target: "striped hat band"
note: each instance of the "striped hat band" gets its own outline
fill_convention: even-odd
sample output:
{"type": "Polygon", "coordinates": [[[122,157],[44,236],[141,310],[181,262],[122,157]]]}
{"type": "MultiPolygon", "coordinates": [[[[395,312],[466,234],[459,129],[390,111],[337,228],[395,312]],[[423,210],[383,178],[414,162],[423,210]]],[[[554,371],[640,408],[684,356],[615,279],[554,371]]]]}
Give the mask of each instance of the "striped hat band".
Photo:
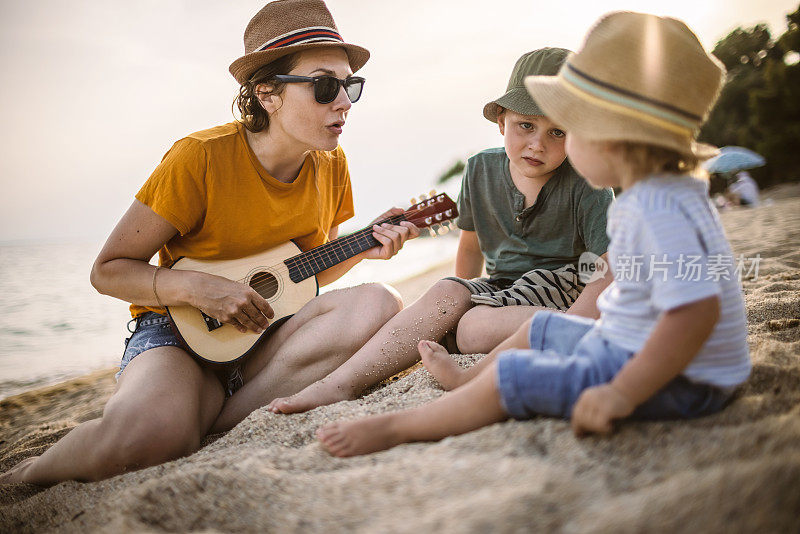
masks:
{"type": "Polygon", "coordinates": [[[320,26],[297,29],[279,36],[263,44],[254,50],[254,52],[280,48],[292,45],[296,45],[317,42],[343,42],[343,39],[337,31],[328,27],[320,26]]]}
{"type": "Polygon", "coordinates": [[[600,107],[636,118],[681,135],[693,136],[702,121],[701,117],[674,106],[597,79],[584,73],[567,62],[558,74],[565,82],[564,87],[578,97],[600,107]]]}

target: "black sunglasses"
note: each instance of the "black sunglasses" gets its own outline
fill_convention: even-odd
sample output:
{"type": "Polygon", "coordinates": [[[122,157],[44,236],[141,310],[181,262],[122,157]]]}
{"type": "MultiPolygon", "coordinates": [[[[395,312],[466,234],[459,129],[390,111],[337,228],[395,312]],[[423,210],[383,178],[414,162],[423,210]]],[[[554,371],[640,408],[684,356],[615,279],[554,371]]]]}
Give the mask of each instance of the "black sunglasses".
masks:
{"type": "Polygon", "coordinates": [[[273,78],[278,81],[285,83],[313,83],[315,100],[321,104],[326,104],[334,101],[339,94],[339,90],[343,87],[347,96],[351,103],[357,102],[361,95],[365,79],[361,77],[351,76],[344,79],[339,79],[333,76],[325,75],[312,77],[289,75],[275,75],[273,78]]]}

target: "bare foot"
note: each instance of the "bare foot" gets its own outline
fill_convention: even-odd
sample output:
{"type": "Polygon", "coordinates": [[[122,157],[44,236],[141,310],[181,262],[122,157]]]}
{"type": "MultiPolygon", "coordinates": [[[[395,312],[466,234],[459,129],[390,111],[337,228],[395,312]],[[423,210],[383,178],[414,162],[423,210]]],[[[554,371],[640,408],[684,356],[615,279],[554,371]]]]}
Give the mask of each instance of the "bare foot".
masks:
{"type": "Polygon", "coordinates": [[[387,449],[404,442],[392,429],[392,419],[394,414],[382,414],[353,421],[335,422],[319,428],[316,433],[324,448],[333,456],[344,457],[367,454],[387,449]]]}
{"type": "Polygon", "coordinates": [[[456,361],[452,359],[450,355],[446,349],[437,343],[431,341],[423,340],[418,343],[418,348],[424,366],[446,391],[452,390],[466,382],[468,377],[456,361]]]}
{"type": "Polygon", "coordinates": [[[25,472],[38,457],[37,455],[26,459],[20,462],[9,470],[1,474],[0,475],[0,486],[10,484],[25,482],[23,478],[25,472]]]}
{"type": "Polygon", "coordinates": [[[351,389],[336,385],[331,382],[326,382],[324,379],[311,384],[299,392],[288,397],[283,397],[277,398],[269,403],[268,408],[271,412],[285,414],[305,412],[317,407],[335,403],[344,400],[351,400],[356,396],[351,389]]]}

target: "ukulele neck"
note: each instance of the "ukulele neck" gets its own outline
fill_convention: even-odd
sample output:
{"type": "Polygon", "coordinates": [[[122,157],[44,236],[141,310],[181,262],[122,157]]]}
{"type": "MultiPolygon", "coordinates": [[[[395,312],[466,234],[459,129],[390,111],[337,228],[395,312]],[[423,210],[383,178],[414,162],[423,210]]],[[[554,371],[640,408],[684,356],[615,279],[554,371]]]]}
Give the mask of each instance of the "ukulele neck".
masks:
{"type": "MultiPolygon", "coordinates": [[[[292,257],[284,261],[288,269],[290,278],[293,282],[298,283],[325,270],[351,258],[369,249],[380,245],[380,242],[373,237],[372,225],[292,257]]],[[[374,223],[379,225],[384,223],[397,224],[402,221],[406,220],[405,214],[399,214],[374,223]]]]}

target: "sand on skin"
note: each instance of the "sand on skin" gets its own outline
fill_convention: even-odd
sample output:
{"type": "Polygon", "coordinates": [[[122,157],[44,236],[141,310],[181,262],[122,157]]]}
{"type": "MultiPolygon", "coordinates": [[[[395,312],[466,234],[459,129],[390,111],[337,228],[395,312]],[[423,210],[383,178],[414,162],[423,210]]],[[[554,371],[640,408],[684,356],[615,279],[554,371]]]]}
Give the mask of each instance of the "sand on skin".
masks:
{"type": "MultiPolygon", "coordinates": [[[[199,452],[170,463],[91,484],[67,482],[46,490],[22,484],[0,488],[0,532],[60,531],[147,532],[199,530],[209,532],[246,531],[294,532],[299,531],[523,531],[535,529],[569,532],[718,531],[797,531],[800,527],[800,327],[800,187],[794,185],[770,191],[775,203],[752,210],[733,210],[721,216],[736,254],[762,257],[758,280],[744,282],[754,371],[733,404],[720,414],[694,421],[623,423],[612,437],[575,439],[566,422],[542,417],[528,422],[509,421],[436,443],[410,444],[369,456],[341,460],[326,455],[314,438],[314,430],[326,422],[415,406],[440,396],[443,392],[422,368],[355,401],[342,402],[303,414],[283,416],[259,409],[227,434],[209,439],[199,452]]],[[[99,415],[114,386],[112,370],[0,401],[0,470],[43,450],[77,424],[99,415]]],[[[448,264],[398,286],[408,302],[452,269],[448,264]]],[[[458,356],[465,365],[475,361],[479,355],[458,356]]]]}

